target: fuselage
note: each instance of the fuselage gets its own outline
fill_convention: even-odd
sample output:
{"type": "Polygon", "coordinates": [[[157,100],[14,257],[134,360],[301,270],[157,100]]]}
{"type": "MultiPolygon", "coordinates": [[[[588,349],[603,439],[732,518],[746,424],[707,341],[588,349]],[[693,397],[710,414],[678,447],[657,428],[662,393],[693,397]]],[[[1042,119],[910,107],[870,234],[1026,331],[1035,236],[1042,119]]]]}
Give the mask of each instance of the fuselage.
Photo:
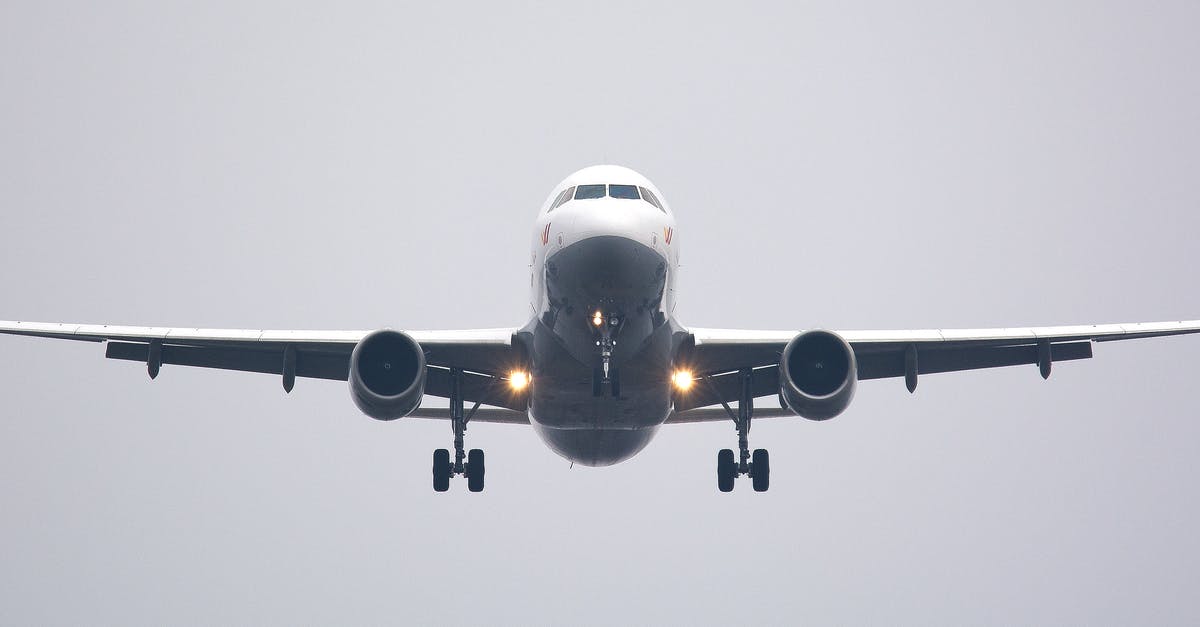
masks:
{"type": "Polygon", "coordinates": [[[628,459],[646,446],[671,411],[672,385],[670,376],[682,329],[673,318],[679,251],[674,216],[657,188],[644,176],[619,166],[595,166],[575,172],[554,188],[535,221],[530,262],[531,279],[530,321],[522,331],[533,375],[530,397],[530,419],[539,435],[555,452],[577,463],[596,466],[609,465],[628,459]]]}

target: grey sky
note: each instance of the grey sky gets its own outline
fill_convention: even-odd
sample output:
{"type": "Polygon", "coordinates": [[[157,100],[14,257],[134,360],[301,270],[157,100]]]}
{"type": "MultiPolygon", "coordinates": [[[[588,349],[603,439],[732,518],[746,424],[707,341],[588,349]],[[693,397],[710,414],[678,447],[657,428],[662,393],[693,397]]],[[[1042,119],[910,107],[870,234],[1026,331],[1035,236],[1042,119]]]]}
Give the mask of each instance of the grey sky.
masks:
{"type": "MultiPolygon", "coordinates": [[[[699,326],[873,328],[1055,324],[1200,318],[1196,277],[1200,147],[1200,7],[1195,3],[845,3],[673,6],[637,3],[488,5],[66,4],[7,2],[0,6],[0,318],[249,328],[444,328],[517,325],[526,320],[530,223],[553,183],[581,166],[610,161],[638,169],[662,187],[679,216],[682,321],[699,326]]],[[[1046,384],[1032,367],[927,377],[911,398],[900,381],[865,382],[849,411],[831,422],[758,421],[750,441],[772,451],[772,491],[716,492],[715,452],[736,442],[731,424],[668,427],[634,460],[608,469],[569,468],[524,427],[473,425],[467,443],[488,450],[488,491],[431,492],[430,452],[451,443],[447,425],[414,419],[380,424],[357,413],[343,384],[304,380],[286,397],[275,377],[167,367],[152,385],[138,365],[104,360],[98,345],[0,337],[0,623],[703,623],[1116,624],[1200,622],[1194,587],[1200,562],[1196,375],[1200,338],[1097,345],[1095,360],[1060,365],[1046,384]]]]}

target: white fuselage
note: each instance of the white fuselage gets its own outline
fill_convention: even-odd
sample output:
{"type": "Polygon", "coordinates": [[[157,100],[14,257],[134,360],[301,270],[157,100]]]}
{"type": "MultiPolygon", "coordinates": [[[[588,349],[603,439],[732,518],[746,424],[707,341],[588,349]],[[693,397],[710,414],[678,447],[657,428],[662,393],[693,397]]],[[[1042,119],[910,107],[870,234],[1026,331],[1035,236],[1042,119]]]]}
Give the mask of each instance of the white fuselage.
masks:
{"type": "Polygon", "coordinates": [[[655,185],[635,171],[615,166],[596,166],[576,172],[555,187],[535,221],[530,255],[531,323],[527,326],[535,384],[531,393],[530,419],[550,446],[565,457],[584,464],[605,465],[626,459],[642,448],[670,413],[670,375],[677,324],[673,322],[679,249],[674,216],[655,185]]]}
{"type": "Polygon", "coordinates": [[[544,273],[546,260],[556,252],[570,245],[589,238],[605,236],[623,237],[645,245],[658,252],[668,264],[666,314],[670,316],[675,306],[675,286],[679,261],[679,242],[674,215],[660,191],[648,179],[632,170],[618,166],[593,166],[574,173],[554,187],[535,220],[531,248],[530,264],[531,282],[530,308],[535,314],[543,308],[545,296],[544,273]],[[648,202],[607,197],[583,200],[568,200],[551,211],[552,204],[563,190],[587,184],[631,184],[648,189],[655,194],[661,209],[648,202]]]}

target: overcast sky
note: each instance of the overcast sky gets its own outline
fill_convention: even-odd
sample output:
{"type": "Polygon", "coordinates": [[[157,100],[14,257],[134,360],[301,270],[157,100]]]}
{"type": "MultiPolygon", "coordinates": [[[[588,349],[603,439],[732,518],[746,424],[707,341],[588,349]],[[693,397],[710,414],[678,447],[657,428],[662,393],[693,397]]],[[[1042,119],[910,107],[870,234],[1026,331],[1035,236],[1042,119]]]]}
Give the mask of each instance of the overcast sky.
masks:
{"type": "MultiPolygon", "coordinates": [[[[8,2],[0,5],[0,319],[251,328],[453,328],[519,325],[527,321],[527,249],[535,213],[555,182],[582,166],[610,161],[640,170],[662,189],[677,212],[682,322],[697,326],[834,329],[1030,325],[1200,318],[1195,239],[1200,223],[1200,6],[1193,2],[1006,2],[982,9],[957,2],[659,5],[632,3],[473,5],[8,2]]],[[[899,380],[865,382],[848,412],[826,424],[779,418],[755,423],[750,443],[772,451],[772,491],[716,492],[715,452],[737,444],[731,423],[666,427],[642,454],[614,468],[571,468],[524,426],[472,425],[466,442],[488,452],[487,492],[430,491],[431,450],[452,444],[447,424],[413,419],[381,424],[356,412],[344,383],[302,380],[285,396],[277,377],[166,366],[152,384],[142,365],[104,360],[101,345],[0,337],[0,624],[614,623],[1196,624],[1200,549],[1198,337],[1096,345],[1094,360],[1057,365],[1048,383],[1031,367],[925,377],[912,397],[899,380]]]]}

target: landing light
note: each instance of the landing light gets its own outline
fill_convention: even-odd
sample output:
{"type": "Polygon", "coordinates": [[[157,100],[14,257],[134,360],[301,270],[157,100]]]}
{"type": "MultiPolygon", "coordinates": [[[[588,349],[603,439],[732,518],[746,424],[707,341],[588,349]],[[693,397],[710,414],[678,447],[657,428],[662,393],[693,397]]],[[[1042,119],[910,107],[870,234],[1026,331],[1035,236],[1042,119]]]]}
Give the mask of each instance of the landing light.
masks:
{"type": "Polygon", "coordinates": [[[673,373],[671,379],[675,387],[681,391],[687,391],[693,385],[694,381],[692,373],[687,370],[678,370],[673,373]]]}
{"type": "Polygon", "coordinates": [[[598,310],[593,314],[592,322],[594,326],[599,327],[604,324],[604,319],[602,313],[598,310]]]}
{"type": "Polygon", "coordinates": [[[518,391],[522,390],[528,386],[531,382],[531,376],[529,373],[522,371],[512,371],[509,376],[509,384],[512,389],[518,391]]]}

